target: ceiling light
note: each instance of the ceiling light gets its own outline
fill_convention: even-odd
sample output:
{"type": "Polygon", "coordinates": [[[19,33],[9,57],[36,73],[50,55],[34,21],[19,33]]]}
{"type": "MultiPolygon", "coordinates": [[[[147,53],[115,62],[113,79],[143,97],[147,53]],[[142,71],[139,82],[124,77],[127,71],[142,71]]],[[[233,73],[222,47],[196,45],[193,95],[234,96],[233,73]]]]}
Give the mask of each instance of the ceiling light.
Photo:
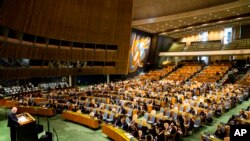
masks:
{"type": "Polygon", "coordinates": [[[212,13],[208,14],[211,15],[212,15],[212,13]]]}
{"type": "Polygon", "coordinates": [[[220,21],[217,23],[221,23],[225,21],[220,21]]]}
{"type": "Polygon", "coordinates": [[[240,10],[242,11],[244,9],[241,8],[240,10]]]}
{"type": "Polygon", "coordinates": [[[197,17],[194,17],[195,20],[197,17]]]}
{"type": "Polygon", "coordinates": [[[229,9],[226,11],[231,11],[229,9]]]}
{"type": "Polygon", "coordinates": [[[236,12],[231,12],[234,13],[236,12]]]}

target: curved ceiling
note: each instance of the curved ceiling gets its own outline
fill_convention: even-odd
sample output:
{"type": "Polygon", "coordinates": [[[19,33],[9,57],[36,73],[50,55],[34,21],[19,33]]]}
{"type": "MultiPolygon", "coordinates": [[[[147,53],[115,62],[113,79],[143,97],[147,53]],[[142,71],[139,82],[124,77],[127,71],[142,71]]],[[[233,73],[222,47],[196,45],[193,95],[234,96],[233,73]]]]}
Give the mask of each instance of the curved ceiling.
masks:
{"type": "MultiPolygon", "coordinates": [[[[241,20],[242,22],[243,20],[246,25],[246,19],[250,22],[249,18],[250,16],[250,0],[237,0],[239,1],[235,1],[228,3],[219,5],[192,11],[164,16],[144,19],[138,20],[133,20],[132,25],[133,28],[154,34],[162,34],[170,36],[175,32],[179,32],[178,36],[175,34],[174,38],[178,38],[181,37],[186,36],[185,30],[186,29],[196,28],[198,27],[215,26],[222,23],[226,25],[225,23],[233,23],[234,21],[241,25],[241,20]]],[[[182,0],[174,0],[178,2],[182,0]]],[[[204,2],[205,1],[199,0],[200,2],[204,2]]],[[[162,1],[164,0],[160,0],[158,1],[162,1]]],[[[133,0],[136,1],[138,0],[133,0]]],[[[181,1],[184,2],[183,0],[181,1]]]]}
{"type": "Polygon", "coordinates": [[[238,0],[133,0],[133,20],[137,20],[142,19],[152,18],[182,13],[192,11],[210,7],[228,3],[233,2],[238,0]]]}

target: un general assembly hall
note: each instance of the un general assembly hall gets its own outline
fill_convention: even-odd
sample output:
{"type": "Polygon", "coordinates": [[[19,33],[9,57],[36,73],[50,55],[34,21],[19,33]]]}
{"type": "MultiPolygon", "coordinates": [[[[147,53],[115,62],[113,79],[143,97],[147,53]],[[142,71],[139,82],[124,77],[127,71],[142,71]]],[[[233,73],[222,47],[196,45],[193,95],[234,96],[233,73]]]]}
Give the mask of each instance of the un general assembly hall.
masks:
{"type": "Polygon", "coordinates": [[[246,141],[250,136],[250,0],[0,0],[0,141],[246,141]]]}

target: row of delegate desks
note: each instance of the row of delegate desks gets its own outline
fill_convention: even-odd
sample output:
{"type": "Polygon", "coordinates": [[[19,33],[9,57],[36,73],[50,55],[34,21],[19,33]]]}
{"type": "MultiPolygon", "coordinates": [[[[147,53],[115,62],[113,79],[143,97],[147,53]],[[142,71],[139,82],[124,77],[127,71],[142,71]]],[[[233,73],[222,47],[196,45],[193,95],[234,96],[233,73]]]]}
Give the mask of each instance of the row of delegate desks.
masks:
{"type": "Polygon", "coordinates": [[[55,112],[53,108],[47,108],[39,107],[23,106],[18,106],[17,109],[18,109],[17,112],[20,113],[26,112],[32,115],[48,116],[54,116],[55,114],[55,112]]]}
{"type": "MultiPolygon", "coordinates": [[[[90,127],[94,129],[99,128],[99,120],[91,117],[88,115],[75,112],[69,111],[64,111],[62,114],[63,119],[75,122],[79,124],[84,125],[90,127]]],[[[102,133],[106,134],[108,137],[116,141],[137,141],[137,139],[125,131],[119,128],[115,127],[112,125],[107,124],[103,124],[102,127],[102,133]]]]}
{"type": "Polygon", "coordinates": [[[94,129],[99,128],[99,120],[91,117],[89,115],[85,114],[78,113],[76,112],[69,111],[65,111],[62,113],[62,117],[66,120],[72,121],[77,123],[83,125],[90,127],[94,129]]]}
{"type": "Polygon", "coordinates": [[[112,125],[107,124],[103,124],[102,127],[102,133],[106,134],[107,136],[115,141],[137,141],[137,139],[136,138],[125,131],[117,127],[115,127],[112,125]]]}

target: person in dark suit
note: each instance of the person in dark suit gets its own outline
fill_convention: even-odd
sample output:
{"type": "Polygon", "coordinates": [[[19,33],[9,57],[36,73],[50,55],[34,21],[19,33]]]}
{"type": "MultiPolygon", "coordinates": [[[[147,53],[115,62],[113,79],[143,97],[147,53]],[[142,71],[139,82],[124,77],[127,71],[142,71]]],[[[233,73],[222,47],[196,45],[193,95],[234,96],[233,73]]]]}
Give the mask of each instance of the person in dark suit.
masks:
{"type": "Polygon", "coordinates": [[[195,115],[195,112],[193,108],[191,108],[189,112],[190,114],[195,115]]]}
{"type": "Polygon", "coordinates": [[[188,131],[192,131],[192,130],[194,126],[194,120],[191,118],[190,117],[187,121],[188,128],[187,129],[188,131]]]}
{"type": "Polygon", "coordinates": [[[225,136],[226,138],[226,133],[224,127],[223,128],[220,124],[219,126],[218,124],[216,132],[215,131],[214,135],[223,140],[224,138],[225,136]]]}
{"type": "Polygon", "coordinates": [[[176,134],[176,128],[174,124],[175,123],[171,123],[168,131],[171,135],[176,134]]]}
{"type": "Polygon", "coordinates": [[[243,111],[240,111],[239,117],[241,118],[248,119],[248,115],[244,112],[246,111],[241,110],[243,111]]]}
{"type": "Polygon", "coordinates": [[[11,141],[16,141],[16,127],[20,126],[19,125],[18,120],[16,116],[17,108],[15,107],[13,107],[11,111],[8,115],[8,122],[7,126],[10,127],[10,131],[11,141]]]}
{"type": "Polygon", "coordinates": [[[125,122],[125,118],[122,118],[121,121],[120,129],[121,128],[126,131],[128,130],[128,125],[126,121],[125,122]]]}

